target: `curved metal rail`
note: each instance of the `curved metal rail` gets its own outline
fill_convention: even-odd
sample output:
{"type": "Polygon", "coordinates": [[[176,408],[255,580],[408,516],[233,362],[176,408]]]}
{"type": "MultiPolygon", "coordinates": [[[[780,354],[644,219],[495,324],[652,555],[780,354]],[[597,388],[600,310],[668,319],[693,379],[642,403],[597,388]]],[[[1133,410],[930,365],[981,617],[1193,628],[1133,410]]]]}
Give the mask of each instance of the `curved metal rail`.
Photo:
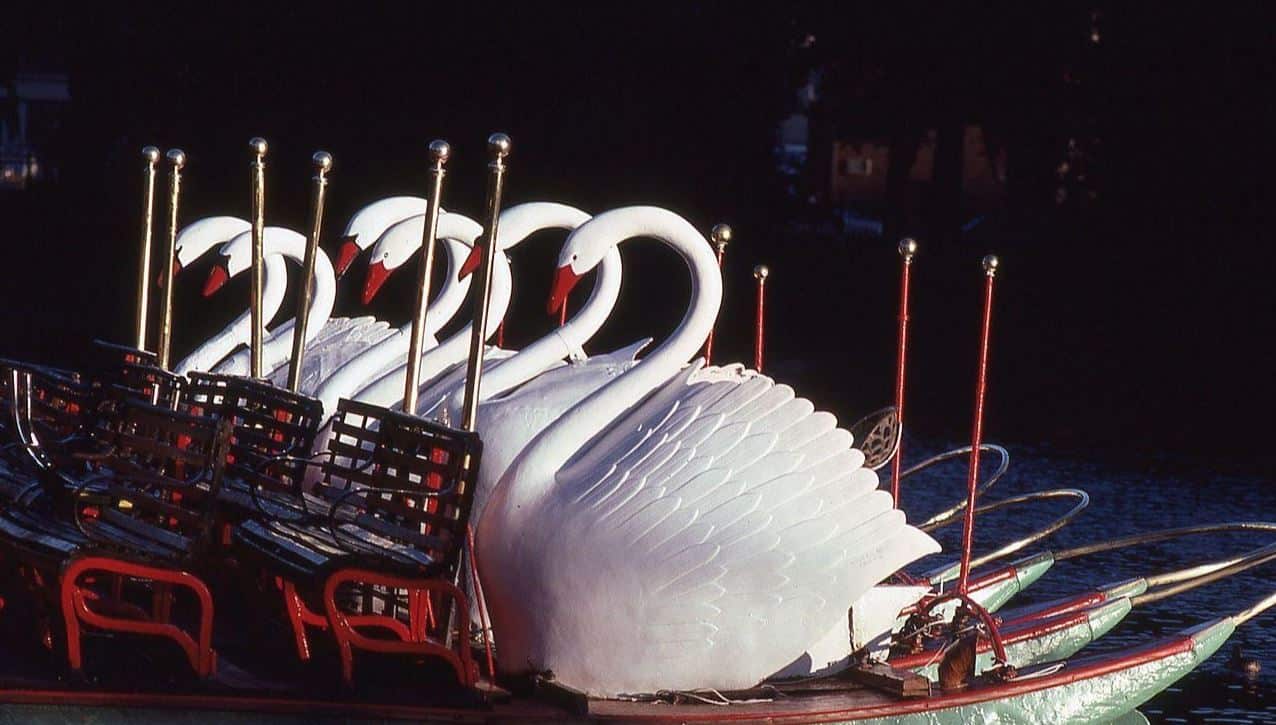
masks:
{"type": "MultiPolygon", "coordinates": [[[[1178,578],[1177,582],[1132,598],[1132,605],[1137,606],[1158,601],[1243,572],[1270,562],[1276,559],[1276,542],[1252,551],[1245,555],[1225,562],[1217,562],[1211,571],[1188,578],[1178,578]]],[[[1204,568],[1199,566],[1164,575],[1145,578],[1150,585],[1167,583],[1167,579],[1174,581],[1173,577],[1184,572],[1204,568]]]]}
{"type": "Polygon", "coordinates": [[[1055,552],[1054,557],[1057,562],[1101,552],[1117,550],[1138,545],[1164,542],[1187,536],[1209,533],[1247,531],[1263,531],[1276,533],[1276,523],[1258,521],[1230,522],[1182,527],[1126,536],[1055,552]]]}
{"type": "MultiPolygon", "coordinates": [[[[1008,469],[1010,458],[1008,451],[1004,447],[994,444],[980,444],[980,453],[996,453],[999,457],[999,463],[993,474],[977,488],[976,495],[981,496],[1003,476],[1008,469]]],[[[901,481],[919,472],[945,461],[970,454],[973,450],[971,446],[963,446],[930,457],[904,471],[900,476],[901,481]]],[[[925,531],[931,531],[952,520],[965,509],[967,502],[964,496],[960,501],[951,507],[934,515],[917,527],[925,531]]]]}
{"type": "Polygon", "coordinates": [[[1232,616],[1231,618],[1235,625],[1238,626],[1261,614],[1268,609],[1276,605],[1276,593],[1272,593],[1262,600],[1254,605],[1232,616]]]}
{"type": "MultiPolygon", "coordinates": [[[[975,512],[980,515],[1011,506],[1040,500],[1064,498],[1076,498],[1077,502],[1072,508],[1046,526],[1025,536],[1010,542],[988,553],[972,559],[970,566],[975,567],[984,565],[1020,551],[1032,544],[1044,539],[1061,529],[1088,507],[1090,500],[1088,493],[1082,490],[1069,488],[1032,492],[1000,500],[976,507],[975,512]]],[[[928,528],[924,525],[918,528],[928,532],[942,527],[942,525],[928,528]]]]}

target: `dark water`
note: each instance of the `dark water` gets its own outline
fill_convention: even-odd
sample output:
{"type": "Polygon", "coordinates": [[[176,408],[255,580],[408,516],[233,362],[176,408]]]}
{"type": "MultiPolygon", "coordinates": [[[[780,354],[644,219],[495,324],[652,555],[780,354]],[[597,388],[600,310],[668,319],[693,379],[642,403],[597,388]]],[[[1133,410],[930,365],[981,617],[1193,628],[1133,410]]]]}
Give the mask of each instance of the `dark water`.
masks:
{"type": "MultiPolygon", "coordinates": [[[[1092,497],[1090,507],[1069,525],[1029,553],[1045,548],[1057,550],[1139,532],[1206,523],[1248,520],[1276,520],[1276,485],[1260,476],[1226,476],[1190,472],[1198,467],[1175,473],[1162,464],[1142,471],[1127,463],[1095,463],[1082,454],[1012,446],[1010,472],[987,495],[986,501],[1029,491],[1068,487],[1085,489],[1092,497]]],[[[1276,608],[1242,625],[1220,651],[1182,680],[1139,709],[1153,722],[1276,723],[1276,608]],[[1260,676],[1248,681],[1227,665],[1235,645],[1262,664],[1260,676]]],[[[1103,583],[1172,570],[1241,553],[1270,542],[1273,535],[1224,533],[1203,535],[1060,562],[1011,604],[1051,599],[1103,583]]],[[[1257,602],[1276,587],[1276,564],[1270,564],[1134,610],[1119,626],[1083,652],[1117,651],[1219,617],[1233,614],[1257,602]]],[[[1072,506],[1070,500],[1040,501],[990,514],[976,523],[976,555],[1044,526],[1072,506]]],[[[930,473],[907,479],[900,497],[911,519],[920,520],[958,500],[964,487],[965,463],[950,462],[930,473]]],[[[959,551],[959,523],[936,533],[946,552],[959,551]]],[[[942,447],[913,444],[905,459],[916,463],[942,447]]]]}

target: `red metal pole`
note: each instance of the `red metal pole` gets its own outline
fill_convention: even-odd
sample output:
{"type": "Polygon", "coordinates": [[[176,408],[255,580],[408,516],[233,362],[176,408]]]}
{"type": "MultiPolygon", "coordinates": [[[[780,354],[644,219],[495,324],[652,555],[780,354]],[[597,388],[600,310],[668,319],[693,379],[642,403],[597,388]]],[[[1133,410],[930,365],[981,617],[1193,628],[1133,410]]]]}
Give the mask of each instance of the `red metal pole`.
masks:
{"type": "MultiPolygon", "coordinates": [[[[710,239],[716,250],[717,261],[720,273],[722,269],[725,251],[727,245],[731,238],[732,232],[731,228],[725,224],[718,224],[711,229],[710,239]]],[[[711,364],[712,360],[714,337],[714,329],[711,328],[704,347],[704,354],[706,365],[711,364]]]]}
{"type": "Polygon", "coordinates": [[[900,477],[902,466],[906,360],[910,291],[910,276],[911,264],[918,247],[916,241],[910,238],[902,239],[898,247],[902,260],[900,290],[897,363],[896,373],[895,402],[897,421],[901,431],[899,443],[892,464],[891,494],[896,508],[900,508],[900,477]]]}
{"type": "Polygon", "coordinates": [[[765,284],[770,271],[766,265],[759,265],[754,267],[754,275],[757,282],[757,298],[755,322],[754,369],[761,373],[763,367],[764,336],[765,330],[765,284]]]}
{"type": "Polygon", "coordinates": [[[987,363],[990,335],[994,282],[1000,261],[994,254],[983,257],[982,265],[985,275],[985,283],[979,359],[977,373],[972,431],[972,449],[969,464],[967,486],[967,503],[964,518],[961,566],[958,593],[966,594],[973,544],[973,531],[976,493],[987,377],[987,363]]]}

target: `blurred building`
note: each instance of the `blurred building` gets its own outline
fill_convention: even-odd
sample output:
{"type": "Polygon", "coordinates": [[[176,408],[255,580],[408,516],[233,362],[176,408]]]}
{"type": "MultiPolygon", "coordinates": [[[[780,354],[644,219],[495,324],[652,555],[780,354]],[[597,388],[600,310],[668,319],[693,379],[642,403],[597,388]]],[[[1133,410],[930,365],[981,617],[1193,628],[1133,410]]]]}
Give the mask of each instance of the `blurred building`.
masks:
{"type": "MultiPolygon", "coordinates": [[[[887,176],[892,151],[889,138],[870,137],[845,137],[833,140],[830,148],[822,151],[831,155],[829,178],[825,181],[829,202],[838,206],[860,203],[876,204],[885,202],[887,193],[887,176]]],[[[1005,204],[1006,157],[1005,150],[990,143],[981,125],[968,124],[962,127],[961,150],[961,185],[963,200],[971,212],[988,212],[1000,209],[1005,204]]],[[[929,128],[916,143],[915,148],[899,150],[912,156],[906,175],[908,185],[924,185],[935,180],[937,131],[929,128]]]]}
{"type": "Polygon", "coordinates": [[[793,113],[781,121],[776,131],[776,168],[785,179],[789,195],[811,211],[815,222],[832,220],[843,234],[881,236],[891,220],[897,232],[938,225],[964,229],[982,218],[1002,212],[1007,204],[1007,153],[1004,145],[977,120],[948,119],[942,130],[915,118],[916,126],[881,117],[872,101],[853,94],[849,99],[835,94],[855,86],[831,81],[825,68],[810,69],[804,84],[797,89],[793,113]]]}
{"type": "Polygon", "coordinates": [[[71,99],[68,78],[65,74],[18,72],[0,86],[0,190],[21,190],[42,182],[56,181],[58,173],[55,149],[56,141],[71,99]]]}

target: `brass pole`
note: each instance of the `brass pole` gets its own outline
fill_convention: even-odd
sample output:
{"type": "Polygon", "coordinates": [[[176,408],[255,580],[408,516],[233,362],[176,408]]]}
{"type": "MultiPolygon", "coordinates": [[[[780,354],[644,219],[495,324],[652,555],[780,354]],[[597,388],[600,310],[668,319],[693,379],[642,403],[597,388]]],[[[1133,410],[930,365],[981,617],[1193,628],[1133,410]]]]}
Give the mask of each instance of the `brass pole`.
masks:
{"type": "Polygon", "coordinates": [[[482,245],[483,253],[477,279],[479,283],[476,295],[471,344],[467,366],[467,378],[464,402],[462,428],[467,431],[475,430],[489,305],[498,231],[498,219],[501,208],[501,198],[506,168],[505,159],[511,148],[511,139],[503,133],[494,133],[488,139],[488,149],[490,157],[487,193],[485,232],[477,243],[482,245]]]}
{"type": "Polygon", "coordinates": [[[147,146],[142,149],[144,161],[142,233],[141,237],[139,275],[137,289],[137,322],[135,340],[135,347],[139,350],[146,350],[146,345],[150,281],[150,261],[152,249],[154,202],[156,167],[161,155],[159,149],[154,146],[147,146]]]}
{"type": "Polygon", "coordinates": [[[295,316],[292,350],[288,379],[288,390],[299,393],[308,326],[309,307],[313,296],[314,274],[323,217],[325,192],[328,183],[327,174],[331,169],[333,161],[332,156],[324,151],[318,151],[311,157],[315,169],[311,201],[311,224],[303,264],[302,283],[295,316]]]}
{"type": "Polygon", "coordinates": [[[161,311],[160,334],[157,353],[157,361],[160,367],[167,370],[169,366],[171,343],[174,280],[172,272],[175,255],[175,243],[178,227],[178,209],[181,180],[181,171],[186,161],[185,153],[179,149],[170,149],[165,155],[170,165],[169,216],[168,231],[160,274],[163,297],[161,311]]]}
{"type": "MultiPolygon", "coordinates": [[[[714,225],[710,234],[710,240],[715,249],[720,275],[722,270],[726,248],[732,237],[732,229],[725,223],[714,225]]],[[[711,364],[714,342],[716,319],[704,346],[705,365],[711,364]]]]}
{"type": "Polygon", "coordinates": [[[418,397],[419,376],[435,244],[445,170],[445,165],[450,155],[450,146],[446,141],[436,140],[429,143],[431,185],[421,244],[422,257],[418,265],[418,276],[413,320],[408,354],[403,411],[414,416],[418,397]]]}
{"type": "Polygon", "coordinates": [[[252,190],[251,203],[252,243],[250,312],[251,316],[250,359],[250,375],[254,378],[262,378],[262,346],[264,334],[264,323],[262,305],[264,282],[263,250],[264,246],[264,191],[265,155],[268,149],[267,142],[259,137],[254,137],[248,144],[254,155],[251,165],[251,182],[252,190]]]}

